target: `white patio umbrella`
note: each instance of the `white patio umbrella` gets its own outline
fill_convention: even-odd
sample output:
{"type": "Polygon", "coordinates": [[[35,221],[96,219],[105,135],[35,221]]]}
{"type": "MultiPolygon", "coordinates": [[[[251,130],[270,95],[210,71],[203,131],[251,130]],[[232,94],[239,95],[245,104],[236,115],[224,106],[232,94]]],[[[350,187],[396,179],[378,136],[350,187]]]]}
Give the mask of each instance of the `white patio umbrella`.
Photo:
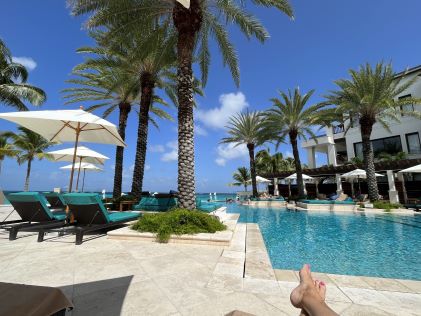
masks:
{"type": "Polygon", "coordinates": [[[421,164],[399,171],[399,173],[421,173],[421,164]]]}
{"type": "Polygon", "coordinates": [[[108,144],[112,144],[125,147],[126,145],[121,138],[115,125],[97,116],[81,109],[77,110],[62,110],[40,111],[13,112],[9,113],[1,113],[0,118],[16,123],[29,129],[39,134],[50,141],[61,142],[74,142],[74,150],[69,187],[69,192],[73,191],[72,190],[74,167],[76,160],[76,151],[79,142],[88,142],[108,144]]]}
{"type": "MultiPolygon", "coordinates": [[[[291,180],[296,180],[297,178],[297,174],[295,173],[285,178],[285,180],[288,180],[288,182],[289,196],[291,196],[291,180]]],[[[314,178],[304,174],[302,174],[303,180],[303,181],[307,181],[315,179],[314,178]]],[[[304,184],[304,189],[306,195],[306,189],[304,184]]]]}
{"type": "MultiPolygon", "coordinates": [[[[60,167],[60,169],[69,170],[73,169],[72,168],[72,167],[81,170],[82,168],[83,172],[82,191],[83,193],[84,189],[85,177],[85,172],[88,171],[94,171],[98,172],[103,170],[91,163],[84,162],[80,162],[75,165],[76,166],[70,165],[60,167]]],[[[77,191],[79,181],[79,177],[78,177],[76,185],[76,189],[77,191]]]]}
{"type": "MultiPolygon", "coordinates": [[[[87,163],[104,164],[105,160],[109,159],[109,158],[95,151],[83,146],[78,146],[76,150],[77,163],[75,164],[75,168],[79,167],[78,170],[76,185],[76,190],[78,190],[78,186],[82,163],[84,162],[87,163]]],[[[60,150],[48,152],[48,154],[52,156],[55,161],[66,161],[73,162],[74,155],[74,148],[68,148],[60,150]]],[[[69,168],[71,169],[72,164],[69,168]]]]}
{"type": "Polygon", "coordinates": [[[190,7],[190,0],[177,0],[177,2],[178,2],[184,6],[185,8],[189,9],[190,7]]]}
{"type": "MultiPolygon", "coordinates": [[[[353,179],[357,179],[359,188],[359,192],[361,193],[361,188],[360,179],[365,179],[367,178],[366,171],[361,169],[356,169],[354,170],[344,174],[341,176],[342,178],[353,179]]],[[[375,174],[376,177],[384,176],[384,175],[376,173],[375,174]]],[[[353,190],[353,187],[352,188],[353,190]]]]}

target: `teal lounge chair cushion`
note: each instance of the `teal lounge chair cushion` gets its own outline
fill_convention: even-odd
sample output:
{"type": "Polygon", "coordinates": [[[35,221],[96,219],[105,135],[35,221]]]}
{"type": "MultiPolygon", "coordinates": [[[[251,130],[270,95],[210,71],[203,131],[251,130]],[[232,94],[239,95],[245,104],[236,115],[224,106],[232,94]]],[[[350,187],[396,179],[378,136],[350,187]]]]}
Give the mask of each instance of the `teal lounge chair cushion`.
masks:
{"type": "Polygon", "coordinates": [[[357,204],[355,202],[351,200],[352,201],[348,200],[344,200],[346,201],[333,201],[332,200],[333,204],[344,205],[353,205],[357,204]]]}
{"type": "Polygon", "coordinates": [[[334,201],[326,200],[303,200],[300,202],[304,203],[309,204],[333,204],[334,201]]]}
{"type": "MultiPolygon", "coordinates": [[[[56,219],[57,219],[51,211],[48,206],[48,202],[44,196],[37,192],[18,192],[16,193],[11,193],[7,195],[7,198],[11,203],[13,206],[13,202],[38,202],[41,204],[42,208],[45,213],[51,220],[56,219]]],[[[56,216],[61,217],[61,214],[58,214],[58,212],[55,212],[56,216]]]]}
{"type": "Polygon", "coordinates": [[[138,213],[128,212],[117,212],[113,213],[109,213],[109,218],[111,222],[126,221],[130,220],[131,219],[135,220],[139,218],[139,214],[138,213]]]}
{"type": "Polygon", "coordinates": [[[176,206],[177,204],[177,200],[175,197],[167,198],[144,197],[143,197],[139,203],[133,207],[135,210],[156,211],[166,211],[176,206]]]}

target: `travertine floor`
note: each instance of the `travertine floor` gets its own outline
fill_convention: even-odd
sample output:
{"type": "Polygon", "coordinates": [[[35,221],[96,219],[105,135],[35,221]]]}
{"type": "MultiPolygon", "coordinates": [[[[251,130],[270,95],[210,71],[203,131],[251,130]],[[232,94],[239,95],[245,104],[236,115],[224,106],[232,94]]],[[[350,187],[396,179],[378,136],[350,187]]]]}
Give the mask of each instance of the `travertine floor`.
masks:
{"type": "MultiPolygon", "coordinates": [[[[168,244],[135,241],[111,240],[105,237],[87,236],[88,240],[79,246],[74,246],[74,236],[58,237],[49,235],[43,243],[36,243],[36,235],[20,232],[18,240],[9,243],[7,234],[0,230],[0,281],[60,287],[74,303],[75,309],[69,314],[76,315],[222,315],[236,309],[259,315],[298,315],[298,310],[289,304],[289,293],[297,284],[297,274],[293,271],[272,269],[258,226],[254,224],[237,224],[231,245],[227,247],[196,245],[168,244]]],[[[328,290],[327,301],[332,308],[342,315],[421,315],[421,282],[344,276],[317,273],[317,277],[327,282],[328,290]]],[[[0,222],[7,211],[3,206],[0,210],[0,222]]]]}

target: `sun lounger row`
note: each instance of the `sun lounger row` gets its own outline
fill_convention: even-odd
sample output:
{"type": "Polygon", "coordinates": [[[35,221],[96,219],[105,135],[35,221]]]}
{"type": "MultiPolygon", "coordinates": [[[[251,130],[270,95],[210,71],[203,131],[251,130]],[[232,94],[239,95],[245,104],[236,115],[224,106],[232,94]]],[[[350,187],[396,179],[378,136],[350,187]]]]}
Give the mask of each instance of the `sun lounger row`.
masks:
{"type": "Polygon", "coordinates": [[[55,231],[62,234],[67,233],[76,233],[76,244],[82,244],[84,233],[92,231],[96,231],[136,220],[141,215],[137,212],[116,212],[112,213],[107,211],[98,194],[86,193],[69,193],[62,196],[69,209],[69,213],[62,211],[54,211],[49,208],[46,197],[37,192],[22,192],[9,194],[7,197],[14,209],[20,216],[21,220],[4,221],[0,223],[0,228],[9,230],[9,240],[15,240],[19,231],[38,232],[38,242],[43,241],[45,233],[55,231]],[[71,214],[73,221],[69,222],[71,214]]]}

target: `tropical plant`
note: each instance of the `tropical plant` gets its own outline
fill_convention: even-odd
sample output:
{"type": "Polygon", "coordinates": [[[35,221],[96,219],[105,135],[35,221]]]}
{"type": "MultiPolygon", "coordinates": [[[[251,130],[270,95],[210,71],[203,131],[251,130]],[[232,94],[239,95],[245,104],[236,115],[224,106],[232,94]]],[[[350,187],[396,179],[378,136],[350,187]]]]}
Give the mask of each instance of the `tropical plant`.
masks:
{"type": "Polygon", "coordinates": [[[256,170],[257,174],[264,175],[272,175],[284,171],[289,171],[294,170],[294,160],[289,157],[284,160],[282,153],[278,152],[273,155],[272,156],[267,148],[256,153],[256,170]]]}
{"type": "Polygon", "coordinates": [[[13,62],[11,53],[4,42],[0,38],[0,103],[15,108],[20,111],[27,110],[28,109],[24,102],[28,102],[34,105],[40,105],[46,101],[46,95],[44,91],[27,83],[28,75],[27,69],[21,64],[13,62]]]}
{"type": "MultiPolygon", "coordinates": [[[[224,63],[228,65],[236,83],[239,84],[239,70],[236,52],[228,37],[225,25],[236,24],[247,38],[255,37],[262,42],[268,38],[268,33],[261,23],[251,14],[244,10],[245,4],[243,0],[234,1],[220,0],[216,1],[190,0],[188,9],[177,0],[116,0],[112,1],[94,0],[68,0],[71,6],[73,15],[83,15],[87,13],[93,13],[87,23],[88,27],[93,28],[108,25],[116,26],[110,36],[117,36],[122,33],[136,33],[140,30],[147,33],[159,23],[167,25],[172,32],[177,33],[177,44],[178,66],[177,76],[178,84],[177,89],[178,105],[178,177],[179,205],[184,208],[195,209],[194,147],[193,90],[193,72],[192,65],[196,58],[199,63],[202,74],[202,84],[206,82],[210,61],[209,38],[214,36],[222,54],[224,63]]],[[[274,7],[292,18],[293,12],[287,0],[254,0],[253,4],[266,7],[274,7]]]]}
{"type": "Polygon", "coordinates": [[[235,173],[233,175],[233,179],[237,182],[232,183],[232,185],[237,186],[244,186],[245,191],[247,191],[247,188],[250,182],[251,178],[249,170],[245,167],[239,167],[235,173]]]}
{"type": "Polygon", "coordinates": [[[275,98],[271,99],[273,106],[262,114],[263,118],[263,128],[267,138],[276,142],[277,146],[288,136],[292,148],[296,173],[297,173],[298,194],[301,199],[305,196],[303,179],[302,174],[302,168],[298,148],[298,139],[306,139],[309,134],[313,139],[317,139],[312,128],[326,124],[328,112],[323,110],[325,104],[317,104],[306,107],[307,103],[315,90],[310,90],[309,92],[302,95],[297,87],[293,92],[289,89],[287,94],[279,90],[281,99],[275,98]]]}
{"type": "Polygon", "coordinates": [[[11,133],[10,136],[13,140],[13,144],[17,151],[17,161],[20,166],[27,161],[27,169],[24,188],[24,191],[28,191],[29,187],[29,182],[31,170],[32,162],[36,157],[39,161],[45,158],[50,159],[50,155],[45,152],[48,148],[55,144],[47,140],[40,135],[30,130],[23,127],[19,127],[20,134],[11,133]]]}
{"type": "MultiPolygon", "coordinates": [[[[123,44],[104,47],[84,47],[77,51],[96,55],[96,58],[91,58],[76,67],[74,73],[80,78],[68,80],[69,83],[80,85],[80,87],[65,89],[69,103],[85,101],[99,101],[86,110],[91,111],[105,108],[103,116],[105,118],[118,108],[119,112],[119,133],[124,141],[128,117],[133,107],[138,107],[140,101],[140,108],[137,112],[139,119],[137,144],[132,189],[134,195],[139,198],[142,187],[146,156],[148,125],[149,121],[158,128],[156,120],[149,113],[154,114],[157,118],[173,119],[166,111],[156,106],[158,103],[167,107],[169,105],[158,96],[153,94],[153,88],[158,87],[163,88],[173,95],[175,87],[174,81],[163,80],[174,75],[168,69],[172,66],[175,60],[175,55],[164,54],[160,53],[162,49],[158,47],[146,57],[137,55],[138,50],[123,44]],[[153,87],[152,92],[144,88],[145,84],[153,87]]],[[[117,146],[116,151],[114,184],[113,193],[114,198],[121,196],[124,153],[124,147],[117,146]]],[[[102,41],[104,33],[90,33],[97,41],[99,45],[102,41]]],[[[142,44],[133,40],[130,45],[140,45],[142,44]]],[[[159,44],[165,45],[165,41],[159,44]]]]}
{"type": "Polygon", "coordinates": [[[262,122],[261,117],[258,112],[250,112],[248,111],[244,113],[239,113],[229,119],[228,126],[226,126],[229,136],[222,139],[220,143],[233,143],[237,146],[242,145],[246,145],[249,153],[250,168],[253,196],[257,197],[258,194],[257,189],[256,176],[255,153],[254,155],[255,148],[263,144],[265,140],[262,131],[262,122]]]}
{"type": "Polygon", "coordinates": [[[16,156],[18,152],[14,147],[12,143],[9,143],[10,133],[11,132],[7,132],[5,133],[1,133],[0,136],[0,173],[1,175],[2,164],[5,158],[8,157],[14,157],[16,156]]]}
{"type": "Polygon", "coordinates": [[[400,151],[402,152],[398,152],[395,154],[391,154],[386,152],[382,152],[378,154],[377,158],[381,161],[397,161],[407,159],[407,154],[408,153],[400,151]]]}
{"type": "MultiPolygon", "coordinates": [[[[374,68],[368,63],[362,66],[357,70],[348,70],[352,79],[341,79],[334,82],[338,87],[338,91],[333,91],[326,97],[327,103],[337,105],[337,110],[338,116],[343,116],[343,120],[354,120],[358,117],[362,142],[364,167],[367,173],[367,180],[369,197],[371,201],[378,201],[379,195],[375,173],[373,149],[370,141],[373,125],[377,122],[383,126],[386,130],[390,131],[389,125],[391,121],[399,122],[399,115],[420,117],[420,113],[416,111],[408,111],[402,106],[415,103],[419,101],[413,98],[404,98],[398,99],[398,96],[410,87],[415,81],[417,77],[411,80],[402,83],[402,77],[396,78],[391,65],[380,62],[374,68]]],[[[346,131],[350,128],[352,124],[348,124],[346,131]]]]}

